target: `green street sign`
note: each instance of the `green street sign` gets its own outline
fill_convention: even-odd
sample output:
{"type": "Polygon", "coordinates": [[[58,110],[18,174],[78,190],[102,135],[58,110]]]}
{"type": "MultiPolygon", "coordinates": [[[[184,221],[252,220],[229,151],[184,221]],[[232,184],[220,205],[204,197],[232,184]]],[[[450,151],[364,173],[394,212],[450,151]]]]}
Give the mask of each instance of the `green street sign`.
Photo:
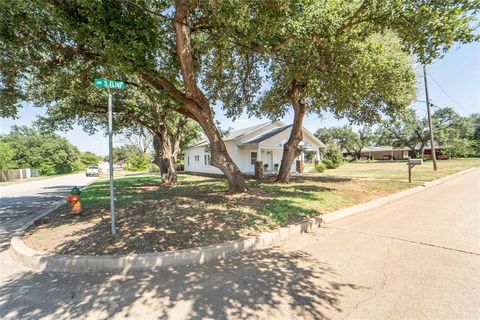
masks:
{"type": "Polygon", "coordinates": [[[94,82],[95,87],[98,88],[105,88],[116,89],[120,89],[120,90],[125,88],[125,85],[123,81],[119,81],[106,79],[95,79],[94,82]]]}

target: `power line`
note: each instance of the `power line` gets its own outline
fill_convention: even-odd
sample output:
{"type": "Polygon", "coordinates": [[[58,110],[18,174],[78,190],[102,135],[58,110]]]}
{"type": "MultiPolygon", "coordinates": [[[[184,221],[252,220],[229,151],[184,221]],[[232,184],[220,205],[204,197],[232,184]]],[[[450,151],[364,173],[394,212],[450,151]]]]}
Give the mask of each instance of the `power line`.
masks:
{"type": "Polygon", "coordinates": [[[438,87],[442,90],[447,97],[459,107],[461,108],[469,113],[474,113],[470,110],[469,110],[461,105],[460,103],[450,96],[444,88],[440,85],[438,81],[434,80],[436,79],[430,74],[431,79],[435,82],[438,87]]]}

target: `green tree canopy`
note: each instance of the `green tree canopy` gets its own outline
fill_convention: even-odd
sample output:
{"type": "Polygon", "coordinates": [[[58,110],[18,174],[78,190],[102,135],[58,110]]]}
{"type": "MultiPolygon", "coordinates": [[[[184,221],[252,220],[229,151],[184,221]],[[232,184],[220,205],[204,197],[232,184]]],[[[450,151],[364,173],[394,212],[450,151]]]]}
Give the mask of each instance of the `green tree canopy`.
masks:
{"type": "Polygon", "coordinates": [[[65,138],[63,138],[53,133],[40,133],[38,130],[24,126],[12,126],[10,133],[1,137],[1,142],[7,144],[14,152],[13,160],[16,164],[18,168],[28,168],[39,169],[42,175],[49,175],[67,173],[81,169],[81,164],[79,161],[80,155],[80,151],[65,138]]]}
{"type": "Polygon", "coordinates": [[[241,9],[237,11],[231,10],[232,1],[220,2],[219,6],[228,20],[224,24],[228,33],[240,40],[250,36],[249,46],[264,57],[266,73],[270,84],[262,94],[253,111],[276,117],[283,115],[293,106],[294,122],[290,138],[285,145],[282,163],[278,177],[278,181],[286,181],[293,161],[299,151],[298,144],[303,140],[301,127],[304,116],[310,112],[322,113],[327,110],[339,117],[346,117],[356,123],[372,123],[380,121],[382,114],[397,114],[405,110],[415,96],[415,80],[412,64],[415,58],[419,63],[430,63],[434,58],[439,58],[456,42],[469,42],[479,38],[474,33],[477,21],[475,14],[479,8],[479,2],[455,0],[445,1],[377,1],[373,0],[353,1],[317,1],[301,0],[281,2],[251,2],[233,1],[241,9]]]}
{"type": "Polygon", "coordinates": [[[365,126],[359,129],[358,132],[353,130],[352,126],[346,126],[342,127],[320,128],[315,132],[315,136],[325,143],[330,144],[334,144],[351,156],[355,159],[359,159],[361,155],[361,151],[364,147],[369,145],[374,142],[375,135],[371,127],[365,126]]]}
{"type": "Polygon", "coordinates": [[[80,161],[83,165],[85,167],[91,166],[98,165],[99,161],[100,161],[100,157],[94,153],[90,152],[86,151],[88,152],[82,152],[80,155],[79,159],[80,161]]]}
{"type": "MultiPolygon", "coordinates": [[[[209,63],[213,44],[228,45],[229,41],[223,41],[223,26],[213,24],[211,3],[206,2],[199,5],[191,1],[161,1],[151,0],[129,1],[107,0],[103,1],[63,0],[59,1],[43,0],[8,0],[0,3],[0,50],[4,53],[0,57],[0,111],[2,116],[15,116],[20,102],[33,100],[38,105],[48,105],[59,100],[68,99],[68,88],[82,93],[88,87],[93,90],[93,78],[123,79],[128,86],[133,86],[154,96],[173,100],[175,104],[168,104],[169,108],[197,121],[202,127],[211,143],[212,164],[224,172],[228,180],[230,193],[246,191],[244,179],[238,168],[229,156],[214,121],[210,101],[200,87],[203,80],[211,79],[213,69],[209,63]]],[[[242,88],[256,88],[248,84],[253,77],[245,76],[251,74],[253,69],[244,67],[229,71],[229,67],[238,66],[246,54],[233,45],[223,49],[225,59],[218,62],[219,77],[224,77],[215,85],[226,87],[225,92],[231,91],[236,92],[235,85],[228,82],[240,78],[244,79],[242,88]]],[[[83,98],[87,100],[92,96],[84,94],[83,98]]]]}
{"type": "Polygon", "coordinates": [[[0,141],[0,169],[12,169],[16,167],[16,163],[14,159],[15,154],[13,149],[5,142],[1,140],[0,141]]]}
{"type": "Polygon", "coordinates": [[[408,147],[411,151],[413,153],[423,154],[423,150],[429,139],[429,133],[427,119],[418,117],[417,113],[413,109],[409,109],[407,112],[397,117],[384,119],[377,130],[377,143],[381,145],[389,145],[395,147],[408,147]],[[417,150],[417,146],[420,146],[419,150],[417,150]]]}
{"type": "MultiPolygon", "coordinates": [[[[436,109],[432,115],[435,141],[441,145],[449,156],[454,157],[463,157],[476,152],[477,144],[477,140],[475,137],[475,115],[464,117],[460,115],[451,107],[436,109]]],[[[419,117],[413,109],[409,109],[408,113],[393,119],[384,119],[376,132],[377,140],[377,144],[390,145],[396,147],[408,147],[412,152],[418,155],[423,155],[424,148],[428,145],[430,137],[427,119],[419,117]]]]}
{"type": "Polygon", "coordinates": [[[450,157],[466,157],[471,154],[474,154],[477,147],[477,142],[474,137],[475,131],[475,127],[471,117],[464,117],[460,115],[451,107],[447,107],[436,110],[432,116],[432,119],[434,127],[435,139],[445,148],[445,152],[450,157]]]}

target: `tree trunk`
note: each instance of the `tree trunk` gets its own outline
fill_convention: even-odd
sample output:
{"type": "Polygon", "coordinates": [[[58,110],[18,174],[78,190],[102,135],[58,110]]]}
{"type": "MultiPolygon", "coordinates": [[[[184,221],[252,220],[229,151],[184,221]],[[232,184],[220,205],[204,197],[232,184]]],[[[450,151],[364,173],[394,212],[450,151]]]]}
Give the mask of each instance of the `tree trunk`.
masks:
{"type": "Polygon", "coordinates": [[[355,153],[354,154],[355,160],[360,160],[361,156],[361,150],[357,150],[353,152],[355,153]]]}
{"type": "Polygon", "coordinates": [[[154,151],[155,153],[153,162],[159,166],[159,171],[160,175],[162,175],[166,173],[166,166],[163,161],[162,159],[161,150],[162,146],[161,143],[161,139],[155,135],[153,135],[153,143],[154,151]]]}
{"type": "Polygon", "coordinates": [[[202,127],[210,142],[211,154],[211,164],[221,170],[225,175],[229,183],[228,192],[232,194],[246,192],[246,186],[244,178],[241,172],[237,166],[228,155],[226,147],[219,132],[214,123],[211,108],[208,100],[202,91],[198,86],[197,82],[191,43],[191,31],[188,22],[188,18],[190,11],[195,9],[196,2],[190,1],[177,0],[175,4],[176,8],[174,26],[176,37],[176,49],[185,90],[185,97],[189,100],[189,104],[185,105],[189,113],[202,127]]]}
{"type": "Polygon", "coordinates": [[[303,140],[303,135],[302,126],[305,113],[307,108],[306,104],[302,102],[299,96],[299,89],[297,86],[296,81],[293,81],[290,96],[294,111],[294,120],[290,136],[287,142],[284,146],[282,159],[279,172],[276,179],[276,182],[284,183],[289,181],[291,168],[295,159],[299,156],[301,151],[298,147],[299,143],[303,140]]]}
{"type": "Polygon", "coordinates": [[[172,155],[171,157],[164,157],[163,161],[166,167],[166,172],[163,176],[164,183],[167,185],[172,186],[177,184],[177,165],[176,167],[177,161],[177,157],[172,155]]]}
{"type": "Polygon", "coordinates": [[[174,153],[171,147],[172,144],[169,138],[169,136],[165,126],[158,126],[157,130],[152,130],[154,137],[155,161],[159,166],[160,174],[163,180],[166,185],[176,185],[177,181],[177,174],[176,165],[178,154],[174,153]]]}
{"type": "Polygon", "coordinates": [[[230,157],[228,154],[226,147],[219,132],[214,123],[210,112],[209,117],[205,114],[206,121],[198,121],[202,127],[210,142],[211,160],[211,164],[221,170],[227,178],[229,184],[228,189],[228,194],[241,193],[246,192],[247,190],[244,177],[240,170],[230,157]]]}
{"type": "Polygon", "coordinates": [[[424,154],[425,142],[422,141],[422,143],[420,145],[417,156],[423,156],[424,154]]]}

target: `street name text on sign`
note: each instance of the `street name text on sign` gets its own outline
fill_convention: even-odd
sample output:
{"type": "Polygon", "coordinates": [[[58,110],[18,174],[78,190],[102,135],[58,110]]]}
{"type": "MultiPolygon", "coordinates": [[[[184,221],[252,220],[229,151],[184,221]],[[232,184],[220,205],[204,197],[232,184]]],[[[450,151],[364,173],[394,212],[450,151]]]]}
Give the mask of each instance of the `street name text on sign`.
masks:
{"type": "Polygon", "coordinates": [[[98,78],[99,79],[95,79],[94,82],[95,87],[100,88],[120,89],[124,89],[125,85],[123,81],[112,80],[108,79],[104,79],[98,78]]]}

